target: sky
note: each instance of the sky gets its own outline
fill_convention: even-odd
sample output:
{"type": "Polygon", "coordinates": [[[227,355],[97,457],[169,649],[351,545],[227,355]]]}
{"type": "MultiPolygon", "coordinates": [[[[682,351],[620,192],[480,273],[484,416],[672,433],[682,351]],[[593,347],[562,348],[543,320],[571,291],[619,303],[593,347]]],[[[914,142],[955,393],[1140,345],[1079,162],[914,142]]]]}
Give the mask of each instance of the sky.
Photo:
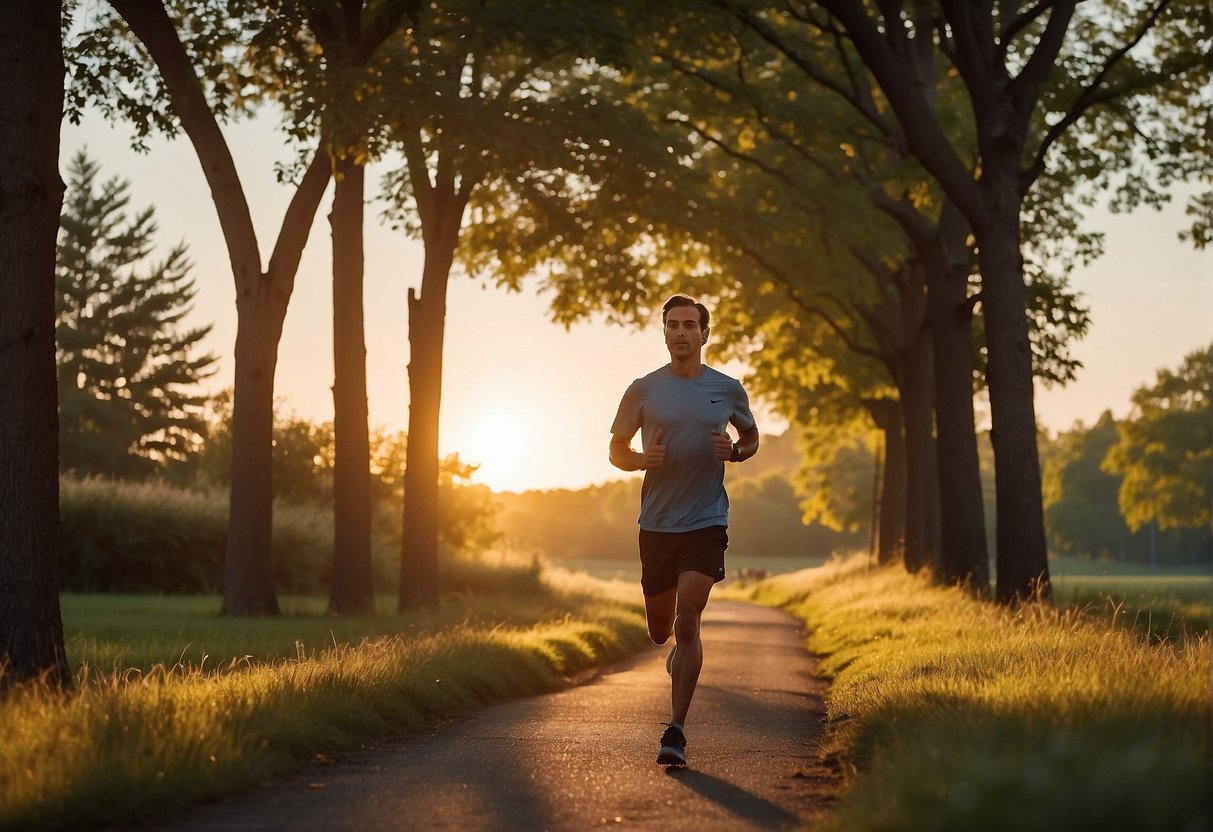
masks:
{"type": "MultiPolygon", "coordinates": [[[[548,300],[529,287],[516,294],[453,273],[448,293],[439,451],[482,466],[472,479],[498,490],[577,488],[627,476],[607,463],[608,431],[623,391],[630,382],[667,362],[659,316],[644,330],[629,330],[594,319],[565,328],[549,321],[548,300]]],[[[1094,422],[1105,409],[1125,417],[1133,390],[1152,381],[1158,368],[1177,366],[1184,356],[1213,339],[1213,252],[1198,252],[1175,238],[1185,219],[1181,200],[1159,213],[1144,208],[1128,216],[1093,211],[1087,225],[1108,234],[1103,258],[1074,272],[1071,283],[1091,307],[1091,332],[1072,349],[1083,365],[1077,381],[1061,389],[1037,389],[1037,420],[1052,432],[1094,422]]],[[[80,126],[65,124],[61,136],[61,170],[82,146],[101,164],[101,177],[118,176],[130,182],[131,209],[155,206],[160,256],[179,240],[188,244],[198,294],[190,325],[214,324],[204,348],[219,357],[219,372],[204,385],[212,393],[230,387],[236,323],[235,294],[226,248],[199,162],[186,138],[152,140],[148,154],[130,150],[130,129],[89,113],[80,126]]],[[[407,290],[421,286],[422,245],[379,223],[379,205],[367,209],[365,301],[370,424],[394,430],[408,426],[407,290]]],[[[318,210],[298,274],[280,347],[275,395],[281,412],[318,420],[332,419],[331,253],[327,218],[332,186],[318,210]]],[[[292,190],[274,183],[274,162],[287,161],[290,152],[269,118],[224,127],[246,191],[265,262],[269,256],[292,190]]],[[[759,402],[754,406],[763,433],[780,434],[788,425],[759,402]]],[[[737,376],[745,367],[715,362],[710,342],[704,362],[737,376]]],[[[379,192],[373,168],[367,182],[368,198],[379,192]]]]}

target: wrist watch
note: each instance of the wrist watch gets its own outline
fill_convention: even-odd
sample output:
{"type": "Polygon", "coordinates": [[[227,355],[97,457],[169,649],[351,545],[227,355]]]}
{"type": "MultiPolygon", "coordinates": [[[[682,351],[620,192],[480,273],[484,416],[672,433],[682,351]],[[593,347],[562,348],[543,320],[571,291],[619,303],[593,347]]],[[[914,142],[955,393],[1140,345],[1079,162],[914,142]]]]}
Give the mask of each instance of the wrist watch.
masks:
{"type": "Polygon", "coordinates": [[[734,443],[732,447],[732,451],[729,459],[731,462],[738,463],[742,461],[740,443],[734,443]]]}

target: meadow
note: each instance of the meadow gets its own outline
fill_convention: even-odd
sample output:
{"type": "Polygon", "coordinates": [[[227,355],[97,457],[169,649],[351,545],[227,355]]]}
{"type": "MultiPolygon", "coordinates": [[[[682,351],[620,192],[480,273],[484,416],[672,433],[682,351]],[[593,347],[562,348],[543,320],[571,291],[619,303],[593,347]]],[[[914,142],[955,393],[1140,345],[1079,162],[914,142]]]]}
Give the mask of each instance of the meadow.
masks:
{"type": "MultiPolygon", "coordinates": [[[[642,615],[618,586],[555,569],[538,571],[530,592],[518,592],[518,577],[502,566],[480,565],[485,584],[491,585],[494,568],[506,572],[497,592],[447,594],[439,611],[423,615],[338,618],[325,615],[323,598],[283,598],[284,615],[277,619],[235,620],[218,617],[218,597],[64,595],[65,638],[76,675],[76,689],[66,695],[32,685],[14,690],[0,700],[0,829],[31,830],[125,825],[141,820],[170,817],[195,801],[257,784],[270,776],[369,741],[403,735],[506,698],[560,689],[576,676],[647,644],[642,615]]],[[[394,607],[394,598],[379,598],[381,614],[394,607]]]]}
{"type": "MultiPolygon", "coordinates": [[[[1210,739],[1209,728],[1209,634],[1195,626],[1182,627],[1182,637],[1167,639],[1115,624],[1094,609],[1034,603],[1008,610],[892,567],[869,570],[860,556],[762,582],[747,592],[751,599],[789,609],[808,623],[808,648],[821,656],[821,671],[831,680],[826,744],[820,751],[848,772],[846,789],[831,811],[812,825],[814,830],[1028,830],[1119,829],[1197,832],[1209,828],[1210,739]]],[[[1058,594],[1081,594],[1078,585],[1066,589],[1064,576],[1058,594]]]]}

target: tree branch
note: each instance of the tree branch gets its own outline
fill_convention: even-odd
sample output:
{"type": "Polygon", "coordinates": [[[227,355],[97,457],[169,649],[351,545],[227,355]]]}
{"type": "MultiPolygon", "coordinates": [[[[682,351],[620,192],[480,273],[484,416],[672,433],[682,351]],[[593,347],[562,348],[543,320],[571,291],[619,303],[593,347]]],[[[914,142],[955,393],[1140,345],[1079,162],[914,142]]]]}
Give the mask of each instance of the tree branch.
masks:
{"type": "Polygon", "coordinates": [[[203,91],[202,85],[161,0],[112,0],[113,5],[132,32],[141,41],[159,70],[172,100],[173,110],[194,147],[209,185],[232,265],[238,292],[253,291],[261,274],[260,251],[247,200],[229,148],[203,91]]]}
{"type": "Polygon", "coordinates": [[[773,277],[784,289],[790,300],[805,314],[817,317],[828,325],[851,351],[884,363],[884,357],[881,353],[858,344],[845,329],[830,314],[820,307],[806,301],[797,291],[793,282],[784,271],[773,264],[760,252],[749,246],[734,240],[733,244],[773,277]]]}
{"type": "Polygon", "coordinates": [[[299,263],[311,229],[311,222],[331,176],[332,164],[322,142],[294,194],[287,208],[266,273],[273,281],[282,281],[287,294],[292,291],[299,263]]]}
{"type": "Polygon", "coordinates": [[[1099,100],[1098,91],[1104,80],[1118,62],[1126,56],[1144,37],[1154,25],[1171,0],[1160,0],[1144,21],[1130,41],[1110,55],[1100,70],[1067,111],[1063,118],[1053,125],[1042,140],[1032,162],[1020,177],[1020,194],[1026,193],[1044,170],[1047,153],[1054,143],[1094,104],[1099,100]]]}
{"type": "Polygon", "coordinates": [[[911,150],[923,166],[933,175],[956,204],[971,218],[981,217],[986,212],[972,175],[965,167],[920,93],[915,87],[912,74],[886,42],[863,7],[848,0],[820,0],[821,4],[839,19],[849,32],[858,52],[882,89],[897,117],[911,150]]]}

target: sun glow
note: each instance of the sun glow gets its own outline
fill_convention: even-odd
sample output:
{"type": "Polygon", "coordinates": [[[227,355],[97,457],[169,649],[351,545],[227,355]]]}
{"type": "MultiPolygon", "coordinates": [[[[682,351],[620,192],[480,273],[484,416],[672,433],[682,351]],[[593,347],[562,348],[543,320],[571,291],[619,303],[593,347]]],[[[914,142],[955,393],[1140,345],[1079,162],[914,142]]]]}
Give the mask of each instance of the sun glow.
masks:
{"type": "Polygon", "coordinates": [[[515,409],[497,408],[468,414],[454,430],[451,449],[458,454],[463,462],[479,466],[472,481],[482,483],[497,491],[516,489],[527,480],[527,458],[535,449],[534,428],[529,428],[521,412],[515,409]]]}

